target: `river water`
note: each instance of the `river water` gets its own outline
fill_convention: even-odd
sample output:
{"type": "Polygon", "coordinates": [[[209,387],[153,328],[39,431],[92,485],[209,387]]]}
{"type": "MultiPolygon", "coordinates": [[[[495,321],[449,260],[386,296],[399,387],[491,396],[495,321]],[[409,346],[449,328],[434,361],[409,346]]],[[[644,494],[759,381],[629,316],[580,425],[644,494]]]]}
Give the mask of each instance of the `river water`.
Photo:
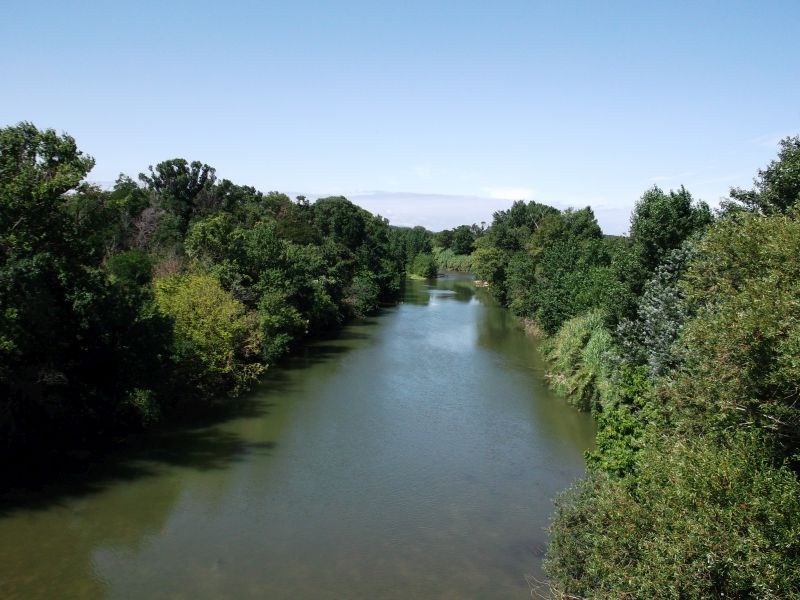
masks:
{"type": "Polygon", "coordinates": [[[0,596],[6,598],[254,598],[286,599],[529,598],[528,575],[542,580],[541,563],[554,496],[581,475],[593,435],[591,420],[548,392],[535,341],[466,276],[451,275],[433,282],[408,281],[403,302],[374,318],[347,326],[336,338],[315,343],[269,375],[255,391],[225,416],[146,436],[51,488],[0,507],[0,596]]]}

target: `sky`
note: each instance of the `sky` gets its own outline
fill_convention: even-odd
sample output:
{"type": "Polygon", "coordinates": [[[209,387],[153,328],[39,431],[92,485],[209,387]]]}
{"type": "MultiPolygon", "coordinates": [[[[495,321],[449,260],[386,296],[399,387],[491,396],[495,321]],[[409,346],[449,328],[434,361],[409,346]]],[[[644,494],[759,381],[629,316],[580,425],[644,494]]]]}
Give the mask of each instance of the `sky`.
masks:
{"type": "Polygon", "coordinates": [[[750,186],[756,171],[775,158],[780,138],[800,134],[800,63],[796,38],[800,29],[800,1],[585,2],[489,1],[332,2],[287,1],[95,2],[2,0],[0,27],[0,127],[24,121],[70,134],[97,163],[88,179],[107,186],[122,172],[135,176],[152,164],[177,156],[214,165],[219,177],[262,189],[311,196],[340,194],[399,225],[422,225],[434,230],[484,221],[516,199],[534,200],[562,208],[592,206],[605,233],[625,233],[634,202],[653,184],[668,189],[683,186],[713,206],[734,186],[750,186]]]}

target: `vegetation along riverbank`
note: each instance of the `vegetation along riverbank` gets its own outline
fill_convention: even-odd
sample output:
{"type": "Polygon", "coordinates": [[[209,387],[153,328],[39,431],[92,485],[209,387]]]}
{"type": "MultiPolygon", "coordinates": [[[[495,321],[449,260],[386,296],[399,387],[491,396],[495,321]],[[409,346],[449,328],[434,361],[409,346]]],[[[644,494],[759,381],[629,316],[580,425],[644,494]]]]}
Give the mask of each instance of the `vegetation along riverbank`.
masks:
{"type": "Polygon", "coordinates": [[[588,475],[558,498],[546,562],[554,596],[605,598],[796,597],[800,591],[800,223],[800,137],[783,139],[776,159],[756,174],[753,189],[735,189],[717,212],[685,190],[647,189],[633,211],[629,236],[604,236],[591,208],[561,210],[536,202],[516,202],[487,225],[466,225],[436,233],[420,228],[397,227],[338,196],[309,201],[218,179],[213,167],[175,158],[151,166],[135,179],[123,174],[109,190],[84,181],[94,163],[69,136],[23,123],[0,130],[0,438],[9,471],[33,457],[81,447],[167,419],[179,419],[201,406],[239,395],[303,340],[329,332],[398,299],[405,275],[430,279],[442,270],[472,272],[496,299],[544,337],[550,386],[598,422],[596,449],[588,455],[588,475]]]}
{"type": "Polygon", "coordinates": [[[603,236],[590,208],[561,211],[541,204],[517,202],[510,210],[497,213],[486,234],[477,240],[472,260],[474,274],[488,282],[491,293],[545,337],[550,385],[582,410],[591,411],[598,424],[596,450],[588,455],[588,475],[558,499],[546,564],[555,596],[603,598],[788,598],[800,595],[800,397],[800,218],[800,137],[782,140],[777,159],[758,172],[752,189],[734,189],[716,216],[684,188],[667,192],[655,187],[645,192],[633,211],[629,238],[603,236]]]}
{"type": "Polygon", "coordinates": [[[110,190],[84,181],[94,163],[70,136],[22,123],[0,130],[0,431],[7,472],[64,449],[83,448],[168,418],[179,419],[202,406],[240,394],[302,340],[337,329],[345,320],[375,312],[382,303],[396,301],[406,271],[435,276],[430,233],[421,228],[401,229],[337,196],[312,202],[219,179],[211,165],[179,159],[162,161],[134,178],[121,174],[110,190]]]}

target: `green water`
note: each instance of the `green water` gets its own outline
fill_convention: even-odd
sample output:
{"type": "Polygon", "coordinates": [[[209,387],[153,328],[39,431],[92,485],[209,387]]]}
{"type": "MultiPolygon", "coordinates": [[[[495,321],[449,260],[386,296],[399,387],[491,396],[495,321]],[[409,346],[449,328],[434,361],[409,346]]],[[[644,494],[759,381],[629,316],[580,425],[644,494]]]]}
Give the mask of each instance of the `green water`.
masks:
{"type": "Polygon", "coordinates": [[[9,598],[520,598],[530,598],[526,574],[541,579],[541,560],[554,496],[583,472],[582,454],[591,444],[593,429],[589,416],[578,413],[547,391],[535,342],[465,276],[451,276],[432,283],[409,281],[403,303],[372,319],[349,326],[335,339],[318,342],[272,374],[233,413],[202,424],[148,436],[102,461],[93,461],[63,484],[3,507],[0,513],[0,597],[9,598]]]}

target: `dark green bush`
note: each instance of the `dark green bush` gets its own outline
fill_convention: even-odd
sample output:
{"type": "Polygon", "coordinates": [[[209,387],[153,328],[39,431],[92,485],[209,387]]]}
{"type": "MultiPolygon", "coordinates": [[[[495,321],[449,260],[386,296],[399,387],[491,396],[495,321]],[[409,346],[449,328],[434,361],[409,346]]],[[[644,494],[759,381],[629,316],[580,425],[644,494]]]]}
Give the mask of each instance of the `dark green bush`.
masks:
{"type": "Polygon", "coordinates": [[[725,438],[702,438],[687,440],[655,432],[638,456],[638,474],[635,480],[621,479],[595,472],[557,500],[557,514],[551,529],[552,537],[545,564],[557,592],[579,597],[604,598],[796,598],[800,585],[800,484],[791,469],[769,462],[770,451],[758,437],[743,432],[731,433],[725,438]]]}

